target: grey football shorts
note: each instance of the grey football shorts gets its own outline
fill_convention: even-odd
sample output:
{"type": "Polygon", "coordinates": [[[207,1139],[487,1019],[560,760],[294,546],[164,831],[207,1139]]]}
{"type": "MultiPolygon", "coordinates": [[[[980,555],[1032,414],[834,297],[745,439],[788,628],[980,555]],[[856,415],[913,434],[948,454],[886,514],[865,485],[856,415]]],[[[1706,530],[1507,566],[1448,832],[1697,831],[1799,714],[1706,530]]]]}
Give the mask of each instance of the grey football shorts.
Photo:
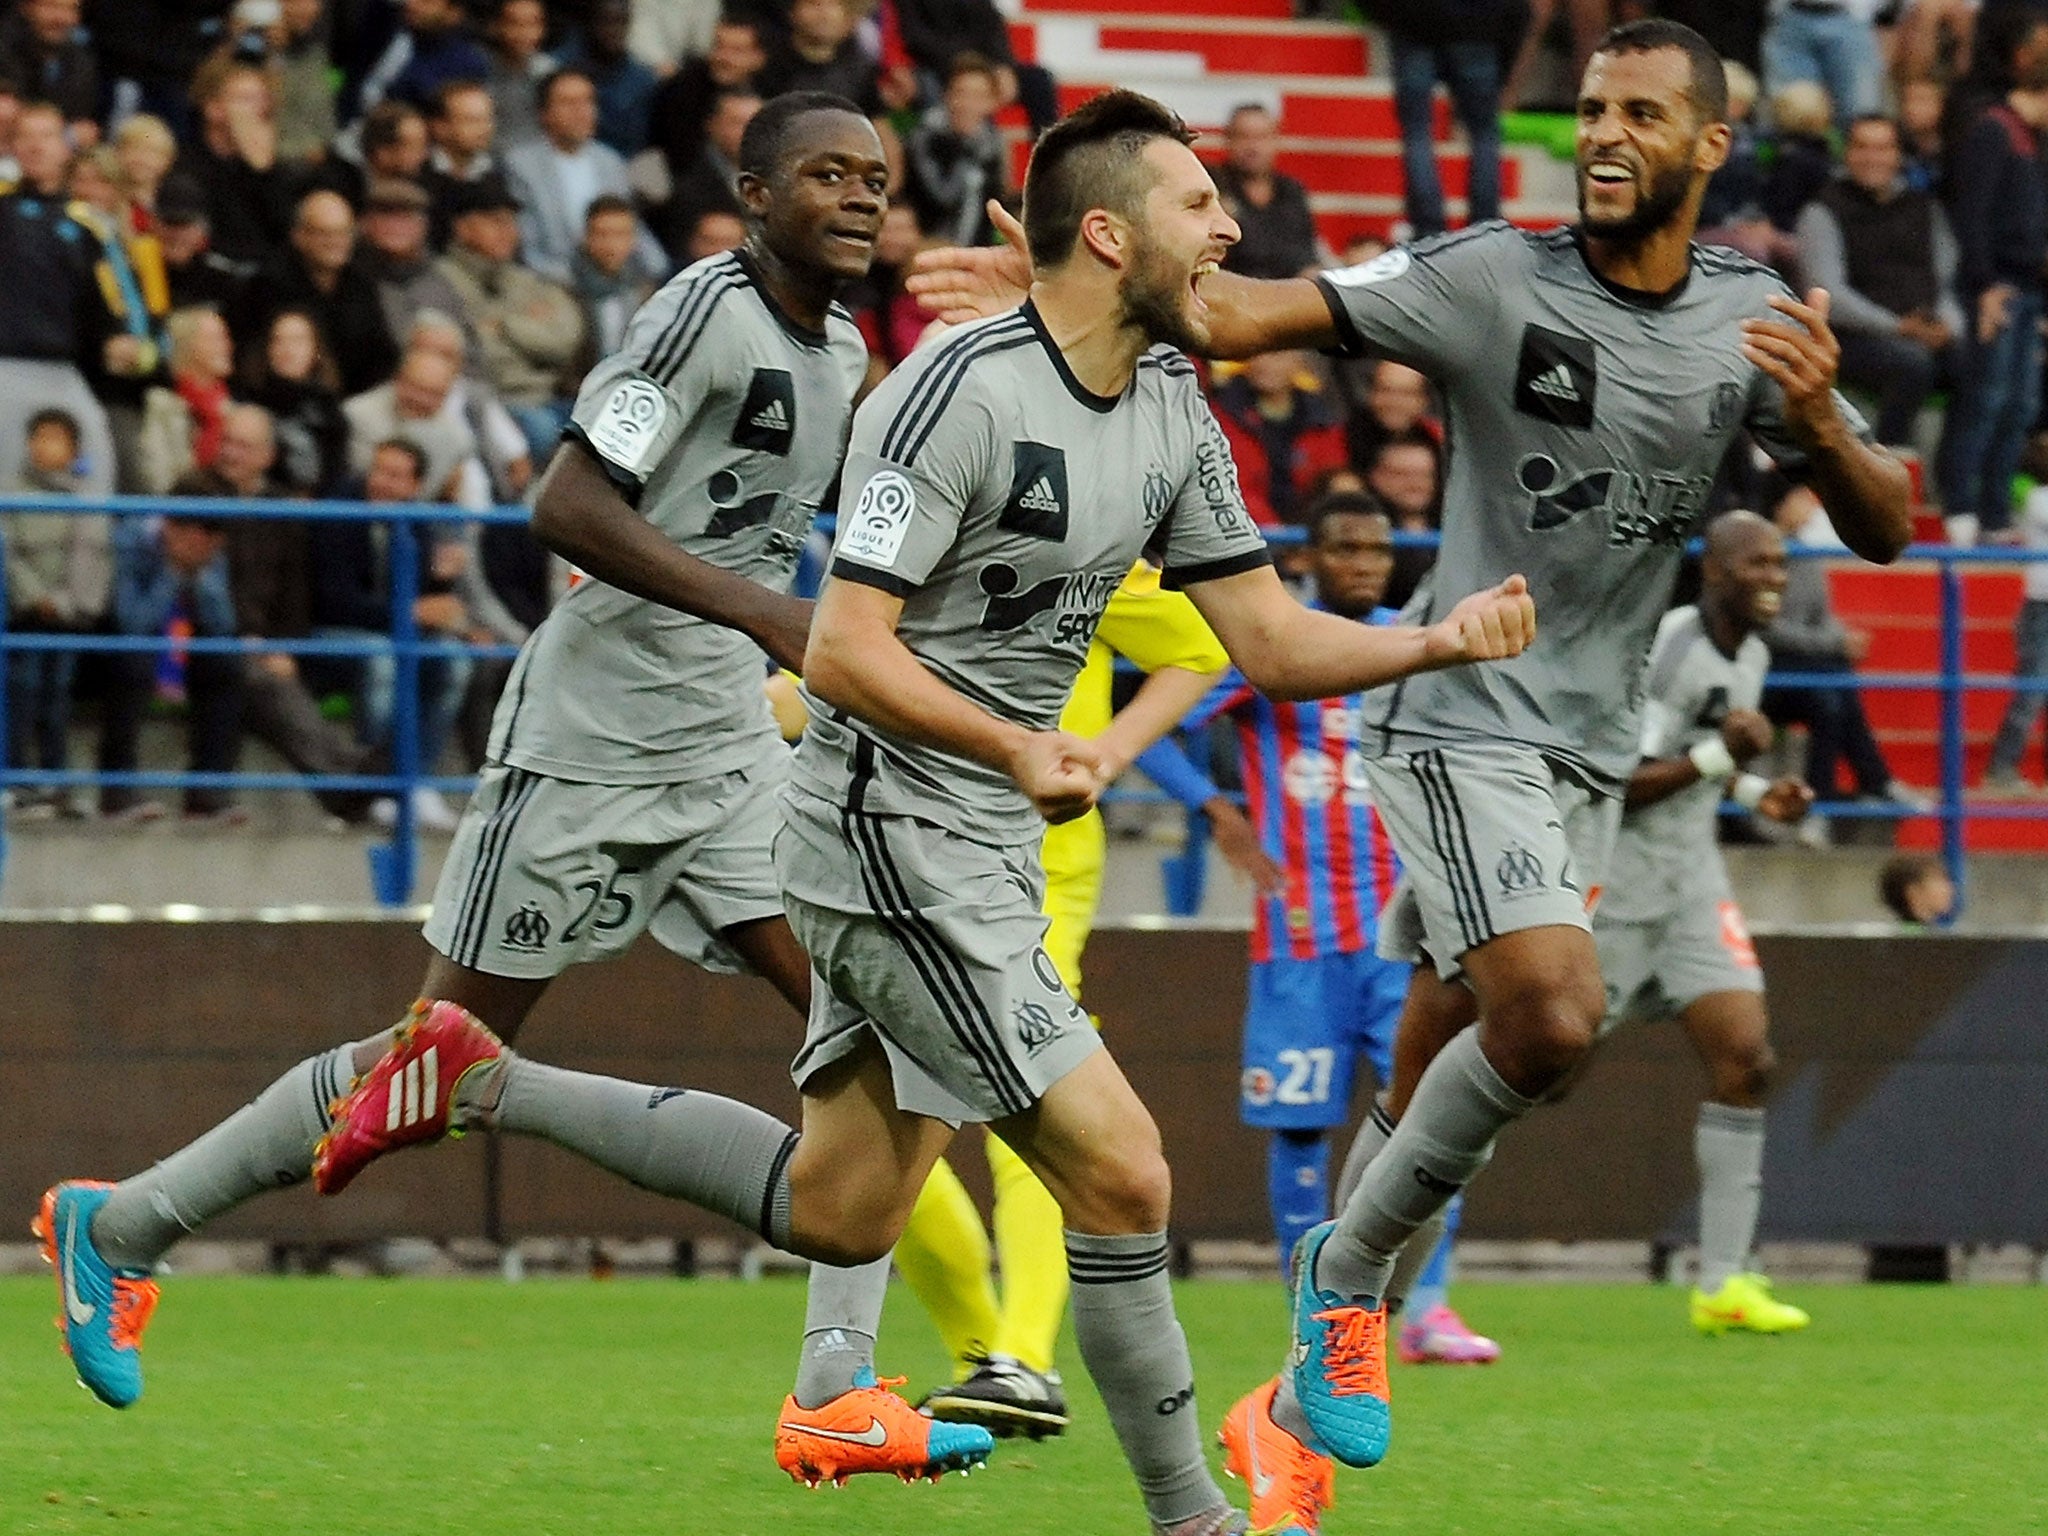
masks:
{"type": "Polygon", "coordinates": [[[811,958],[816,980],[805,1042],[791,1069],[799,1088],[874,1037],[886,1053],[899,1109],[953,1123],[994,1121],[1024,1111],[1101,1046],[1100,1037],[1062,982],[1044,946],[1044,877],[1035,843],[1010,848],[981,844],[919,819],[847,811],[793,785],[786,789],[774,857],[791,926],[811,958]]]}
{"type": "Polygon", "coordinates": [[[720,935],[734,926],[782,914],[770,847],[780,813],[776,793],[786,775],[787,750],[777,741],[747,768],[679,785],[604,785],[562,780],[501,764],[487,765],[450,844],[423,935],[439,953],[468,968],[499,976],[540,979],[624,951],[644,931],[683,959],[715,972],[743,972],[748,967],[720,935]]]}
{"type": "Polygon", "coordinates": [[[1658,922],[1596,921],[1593,930],[1607,997],[1607,1013],[1601,1029],[1604,1035],[1626,1022],[1672,1020],[1698,999],[1719,992],[1762,992],[1764,978],[1738,904],[1723,895],[1684,903],[1658,922]]]}
{"type": "Polygon", "coordinates": [[[1465,952],[1503,934],[1539,926],[1568,925],[1586,929],[1614,844],[1622,803],[1536,750],[1495,743],[1476,743],[1366,760],[1364,767],[1375,804],[1402,861],[1403,873],[1379,921],[1378,954],[1415,964],[1427,957],[1446,980],[1460,976],[1465,952]]]}

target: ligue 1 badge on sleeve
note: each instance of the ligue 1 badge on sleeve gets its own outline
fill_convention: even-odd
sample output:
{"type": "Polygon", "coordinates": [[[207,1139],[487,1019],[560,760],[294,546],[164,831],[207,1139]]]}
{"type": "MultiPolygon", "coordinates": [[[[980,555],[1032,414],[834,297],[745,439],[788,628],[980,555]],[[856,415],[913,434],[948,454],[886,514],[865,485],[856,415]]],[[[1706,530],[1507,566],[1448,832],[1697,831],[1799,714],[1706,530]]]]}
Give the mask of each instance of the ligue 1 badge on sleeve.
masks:
{"type": "Polygon", "coordinates": [[[1408,270],[1413,261],[1406,249],[1396,246],[1360,265],[1330,271],[1323,274],[1325,281],[1339,287],[1365,287],[1398,278],[1408,270]]]}
{"type": "Polygon", "coordinates": [[[586,432],[591,446],[600,454],[627,472],[644,476],[651,467],[668,414],[668,401],[663,389],[647,380],[626,378],[616,385],[606,399],[586,432]]]}

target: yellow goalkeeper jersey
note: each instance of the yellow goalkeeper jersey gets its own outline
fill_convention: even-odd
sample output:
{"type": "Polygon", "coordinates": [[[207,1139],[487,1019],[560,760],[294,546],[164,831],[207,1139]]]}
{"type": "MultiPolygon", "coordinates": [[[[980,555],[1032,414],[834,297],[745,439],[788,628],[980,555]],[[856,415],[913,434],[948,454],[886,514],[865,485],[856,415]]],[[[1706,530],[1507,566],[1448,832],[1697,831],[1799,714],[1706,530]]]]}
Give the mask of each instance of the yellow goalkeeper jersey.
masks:
{"type": "MultiPolygon", "coordinates": [[[[1148,673],[1170,665],[1197,672],[1221,672],[1229,666],[1228,655],[1186,595],[1162,589],[1158,569],[1139,561],[1111,597],[1061,718],[1060,729],[1090,739],[1106,729],[1113,715],[1112,690],[1114,657],[1121,654],[1148,673]]],[[[1081,957],[1099,900],[1107,843],[1099,810],[1076,820],[1047,828],[1040,851],[1047,878],[1046,914],[1051,921],[1045,945],[1064,981],[1078,996],[1081,957]]]]}

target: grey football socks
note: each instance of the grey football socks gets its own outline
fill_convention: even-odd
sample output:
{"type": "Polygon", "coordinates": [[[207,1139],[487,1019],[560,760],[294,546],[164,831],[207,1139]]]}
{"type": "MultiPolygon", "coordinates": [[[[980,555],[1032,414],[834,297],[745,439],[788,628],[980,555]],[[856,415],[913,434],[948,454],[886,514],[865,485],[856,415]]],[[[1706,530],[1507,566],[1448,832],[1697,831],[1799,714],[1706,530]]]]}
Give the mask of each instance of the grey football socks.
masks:
{"type": "Polygon", "coordinates": [[[1477,1025],[1458,1034],[1428,1067],[1407,1110],[1384,1149],[1369,1164],[1320,1253],[1313,1282],[1318,1288],[1377,1304],[1389,1294],[1396,1255],[1419,1227],[1485,1166],[1498,1131],[1532,1109],[1535,1102],[1505,1084],[1479,1047],[1477,1025]]]}
{"type": "Polygon", "coordinates": [[[1356,1134],[1342,1164],[1334,1191],[1334,1209],[1340,1212],[1347,1206],[1371,1162],[1385,1146],[1393,1134],[1394,1123],[1388,1111],[1385,1093],[1375,1097],[1371,1110],[1356,1134]]]}
{"type": "Polygon", "coordinates": [[[816,1409],[851,1389],[861,1368],[872,1369],[891,1263],[886,1256],[868,1264],[846,1268],[814,1263],[810,1269],[803,1343],[794,1395],[801,1408],[816,1409]]]}
{"type": "Polygon", "coordinates": [[[1166,1529],[1229,1507],[1206,1464],[1188,1346],[1171,1301],[1166,1233],[1102,1236],[1066,1231],[1064,1236],[1072,1289],[1072,1307],[1076,1339],[1085,1364],[1105,1405],[1154,1527],[1166,1529]]]}
{"type": "Polygon", "coordinates": [[[1761,1108],[1741,1108],[1709,1102],[1702,1104],[1696,1124],[1695,1147],[1700,1179],[1700,1289],[1711,1294],[1748,1266],[1760,1209],[1765,1113],[1761,1108]]]}
{"type": "Polygon", "coordinates": [[[786,1170],[798,1134],[771,1115],[739,1102],[708,1093],[639,1084],[544,1065],[505,1050],[497,1070],[478,1073],[464,1083],[459,1099],[488,1103],[495,1091],[497,1106],[487,1119],[503,1130],[547,1139],[650,1191],[689,1202],[751,1228],[780,1249],[790,1247],[790,1194],[786,1170]]]}
{"type": "Polygon", "coordinates": [[[315,1145],[330,1127],[329,1106],[349,1089],[357,1045],[345,1045],[299,1062],[233,1115],[144,1172],[119,1183],[94,1217],[91,1234],[94,1245],[109,1263],[126,1268],[149,1269],[178,1240],[256,1195],[302,1182],[310,1173],[315,1145]]]}

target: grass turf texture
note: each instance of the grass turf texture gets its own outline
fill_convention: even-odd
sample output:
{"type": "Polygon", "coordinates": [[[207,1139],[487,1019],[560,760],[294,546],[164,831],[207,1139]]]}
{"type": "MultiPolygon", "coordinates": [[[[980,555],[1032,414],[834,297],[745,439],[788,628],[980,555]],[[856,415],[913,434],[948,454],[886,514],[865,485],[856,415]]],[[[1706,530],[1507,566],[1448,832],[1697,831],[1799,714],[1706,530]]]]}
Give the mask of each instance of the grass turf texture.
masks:
{"type": "MultiPolygon", "coordinates": [[[[779,1476],[768,1455],[773,1416],[791,1377],[803,1297],[797,1282],[528,1282],[171,1279],[147,1347],[148,1396],[128,1413],[106,1411],[74,1385],[50,1325],[56,1290],[43,1279],[0,1282],[0,1533],[134,1530],[211,1536],[360,1531],[385,1536],[454,1532],[855,1536],[880,1532],[1143,1533],[1147,1526],[1099,1405],[1069,1347],[1063,1360],[1078,1422],[1063,1441],[1003,1444],[984,1473],[913,1488],[878,1478],[808,1493],[779,1476]]],[[[1342,1474],[1326,1536],[1349,1533],[2018,1532],[2048,1528],[2048,1310],[2034,1289],[1795,1288],[1817,1323],[1796,1339],[1696,1338],[1685,1324],[1683,1293],[1666,1287],[1463,1287],[1458,1297],[1474,1323],[1504,1340],[1506,1360],[1488,1369],[1395,1368],[1395,1450],[1382,1469],[1342,1474]]],[[[1198,1368],[1204,1429],[1276,1360],[1283,1318],[1280,1286],[1212,1281],[1178,1292],[1198,1368]]],[[[931,1331],[900,1284],[892,1288],[881,1363],[924,1388],[943,1364],[931,1331]]]]}

